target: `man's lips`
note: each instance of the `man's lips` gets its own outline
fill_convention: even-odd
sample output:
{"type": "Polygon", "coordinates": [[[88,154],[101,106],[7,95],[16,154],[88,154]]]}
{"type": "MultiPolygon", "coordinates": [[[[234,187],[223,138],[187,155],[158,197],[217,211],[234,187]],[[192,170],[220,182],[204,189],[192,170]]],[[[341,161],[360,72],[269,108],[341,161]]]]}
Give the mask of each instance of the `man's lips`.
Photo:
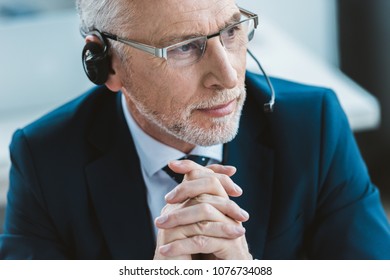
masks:
{"type": "Polygon", "coordinates": [[[223,117],[230,114],[235,110],[237,102],[237,99],[233,99],[232,101],[227,102],[227,103],[215,106],[209,108],[199,109],[197,110],[208,115],[211,117],[223,117]]]}

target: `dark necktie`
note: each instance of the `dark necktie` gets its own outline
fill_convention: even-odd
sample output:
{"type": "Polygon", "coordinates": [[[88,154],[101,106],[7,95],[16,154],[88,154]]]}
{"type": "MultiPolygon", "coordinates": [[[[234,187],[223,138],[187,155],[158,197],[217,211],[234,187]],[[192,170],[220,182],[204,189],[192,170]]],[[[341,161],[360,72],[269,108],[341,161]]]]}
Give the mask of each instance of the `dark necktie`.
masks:
{"type": "MultiPolygon", "coordinates": [[[[210,158],[202,156],[192,155],[187,155],[179,159],[180,160],[186,159],[191,160],[200,165],[205,166],[207,165],[210,159],[210,158]]],[[[182,182],[184,175],[182,174],[178,174],[174,172],[166,165],[162,170],[163,170],[172,178],[178,183],[180,184],[182,182]]]]}

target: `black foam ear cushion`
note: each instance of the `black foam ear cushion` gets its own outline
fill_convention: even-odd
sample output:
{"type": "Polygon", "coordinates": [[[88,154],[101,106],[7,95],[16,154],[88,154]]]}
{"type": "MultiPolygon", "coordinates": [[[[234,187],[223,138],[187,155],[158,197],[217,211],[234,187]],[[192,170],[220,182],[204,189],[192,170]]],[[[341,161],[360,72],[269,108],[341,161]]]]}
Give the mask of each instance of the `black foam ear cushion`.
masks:
{"type": "Polygon", "coordinates": [[[94,42],[88,42],[84,47],[82,53],[82,61],[84,70],[89,79],[94,83],[98,85],[102,85],[107,81],[109,72],[110,62],[107,50],[99,44],[94,42]]]}

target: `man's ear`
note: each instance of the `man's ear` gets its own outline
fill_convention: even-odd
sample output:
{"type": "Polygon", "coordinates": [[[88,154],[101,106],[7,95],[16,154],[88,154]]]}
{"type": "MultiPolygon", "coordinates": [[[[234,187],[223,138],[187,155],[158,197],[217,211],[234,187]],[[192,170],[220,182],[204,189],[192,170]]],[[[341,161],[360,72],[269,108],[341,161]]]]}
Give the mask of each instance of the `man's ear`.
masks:
{"type": "MultiPolygon", "coordinates": [[[[122,87],[122,83],[120,78],[118,74],[119,66],[120,66],[120,62],[117,56],[116,55],[112,55],[109,62],[110,66],[109,67],[107,80],[104,84],[108,87],[107,88],[114,92],[120,91],[122,87]]],[[[87,44],[91,42],[96,43],[101,45],[102,43],[98,37],[93,35],[87,35],[85,41],[86,39],[86,44],[87,44]]]]}
{"type": "Polygon", "coordinates": [[[105,84],[107,88],[114,92],[117,92],[121,90],[123,85],[121,79],[119,75],[120,64],[120,60],[117,55],[111,55],[110,60],[110,62],[111,66],[109,71],[108,78],[105,84]]]}

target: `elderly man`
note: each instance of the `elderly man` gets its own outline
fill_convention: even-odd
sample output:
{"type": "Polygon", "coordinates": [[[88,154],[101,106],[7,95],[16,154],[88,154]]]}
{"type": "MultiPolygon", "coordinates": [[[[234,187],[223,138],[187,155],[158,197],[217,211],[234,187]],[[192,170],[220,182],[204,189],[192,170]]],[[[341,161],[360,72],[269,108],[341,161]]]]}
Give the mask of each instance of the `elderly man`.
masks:
{"type": "Polygon", "coordinates": [[[78,0],[77,4],[86,45],[83,51],[83,64],[88,77],[99,86],[15,133],[10,149],[12,161],[5,230],[0,239],[0,257],[12,259],[36,258],[43,259],[278,259],[390,259],[390,228],[382,207],[377,188],[371,183],[345,117],[334,94],[329,90],[272,79],[277,94],[275,108],[265,77],[246,72],[247,42],[252,38],[258,22],[257,15],[236,6],[233,0],[178,0],[150,1],[78,0]]]}

